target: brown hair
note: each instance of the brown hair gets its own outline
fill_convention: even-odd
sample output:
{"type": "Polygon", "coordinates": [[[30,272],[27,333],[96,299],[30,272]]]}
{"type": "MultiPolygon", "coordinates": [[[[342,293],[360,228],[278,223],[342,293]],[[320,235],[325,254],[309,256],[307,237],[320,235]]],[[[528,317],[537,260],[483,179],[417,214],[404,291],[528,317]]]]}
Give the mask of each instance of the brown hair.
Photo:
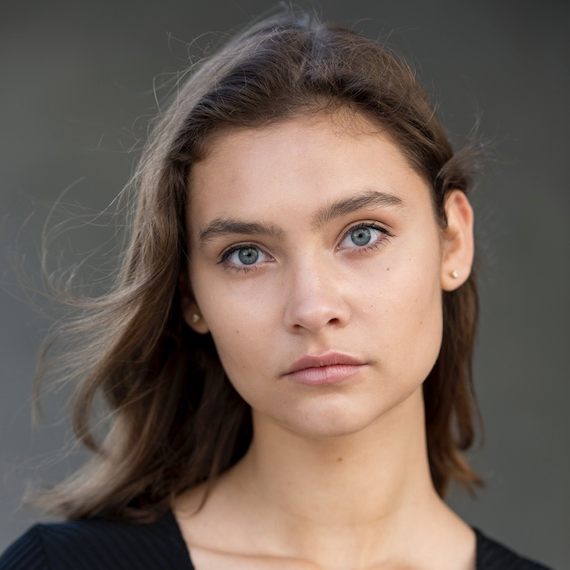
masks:
{"type": "MultiPolygon", "coordinates": [[[[228,127],[256,128],[302,114],[322,113],[345,107],[362,114],[390,133],[416,170],[431,184],[435,211],[443,229],[446,224],[444,202],[452,188],[468,192],[475,154],[471,148],[455,153],[435,114],[434,108],[411,70],[404,63],[373,42],[345,28],[323,23],[303,13],[292,12],[259,22],[230,41],[219,52],[199,65],[179,91],[155,128],[131,184],[135,197],[132,203],[131,235],[115,285],[102,297],[80,301],[81,315],[54,330],[44,352],[49,356],[62,341],[65,351],[49,372],[76,383],[72,419],[76,437],[95,453],[92,461],[79,472],[42,496],[40,503],[48,510],[74,519],[99,514],[133,520],[150,520],[165,509],[173,496],[228,469],[246,452],[252,436],[251,410],[228,381],[210,335],[197,335],[183,321],[180,308],[187,268],[186,246],[189,175],[193,163],[207,155],[209,137],[228,127]],[[108,430],[101,444],[93,435],[92,414],[97,397],[102,394],[108,410],[108,430]]],[[[480,480],[460,455],[474,443],[471,363],[477,315],[477,293],[474,273],[454,292],[443,292],[443,341],[438,359],[424,384],[428,454],[433,484],[442,497],[452,478],[469,487],[480,480]]]]}

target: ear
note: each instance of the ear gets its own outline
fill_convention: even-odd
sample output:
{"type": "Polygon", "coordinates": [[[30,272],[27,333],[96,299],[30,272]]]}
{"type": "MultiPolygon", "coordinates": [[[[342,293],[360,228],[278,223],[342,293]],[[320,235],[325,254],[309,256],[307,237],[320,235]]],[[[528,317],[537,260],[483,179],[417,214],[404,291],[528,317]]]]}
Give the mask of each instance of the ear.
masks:
{"type": "Polygon", "coordinates": [[[197,303],[186,285],[185,287],[181,287],[181,308],[183,317],[188,326],[197,333],[201,334],[205,334],[209,332],[209,328],[206,321],[201,312],[197,303]]]}
{"type": "Polygon", "coordinates": [[[462,191],[454,190],[446,197],[445,208],[448,223],[443,233],[443,251],[441,269],[441,288],[446,291],[452,291],[456,289],[466,281],[470,274],[474,258],[473,211],[468,199],[462,191]]]}

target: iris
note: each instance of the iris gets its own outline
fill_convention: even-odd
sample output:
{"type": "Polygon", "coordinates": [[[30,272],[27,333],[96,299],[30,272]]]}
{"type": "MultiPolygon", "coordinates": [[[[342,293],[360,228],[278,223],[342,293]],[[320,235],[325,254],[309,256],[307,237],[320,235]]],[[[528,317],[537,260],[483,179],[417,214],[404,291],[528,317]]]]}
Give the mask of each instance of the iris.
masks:
{"type": "Polygon", "coordinates": [[[356,245],[361,246],[367,245],[370,241],[372,236],[369,228],[362,227],[364,228],[357,228],[350,233],[352,242],[356,245]]]}
{"type": "Polygon", "coordinates": [[[258,260],[259,256],[259,252],[257,249],[249,247],[239,249],[238,255],[240,262],[245,265],[249,265],[254,264],[258,260]]]}

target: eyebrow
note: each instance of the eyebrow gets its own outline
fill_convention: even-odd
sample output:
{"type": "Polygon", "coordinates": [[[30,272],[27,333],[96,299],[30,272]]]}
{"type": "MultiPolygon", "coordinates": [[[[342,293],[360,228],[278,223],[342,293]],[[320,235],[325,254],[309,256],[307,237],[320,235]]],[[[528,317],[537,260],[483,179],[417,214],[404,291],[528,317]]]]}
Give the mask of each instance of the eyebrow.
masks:
{"type": "Polygon", "coordinates": [[[281,229],[274,225],[256,222],[248,222],[227,218],[216,218],[206,227],[200,231],[199,238],[200,245],[204,245],[208,241],[218,236],[231,235],[248,235],[267,236],[272,237],[281,241],[285,239],[285,232],[281,229]]]}
{"type": "Polygon", "coordinates": [[[383,192],[371,190],[354,197],[337,201],[320,209],[314,217],[313,225],[317,229],[322,227],[334,219],[363,209],[381,206],[385,207],[398,208],[403,206],[403,200],[395,195],[383,192]]]}
{"type": "MultiPolygon", "coordinates": [[[[392,194],[371,190],[350,198],[339,200],[318,210],[313,219],[313,225],[315,229],[319,229],[334,219],[361,210],[378,206],[399,207],[403,205],[402,199],[392,194]]],[[[215,219],[199,232],[199,242],[202,247],[209,241],[219,236],[236,235],[248,235],[272,237],[281,241],[285,240],[285,231],[275,225],[258,222],[248,222],[225,217],[220,217],[215,219]]]]}

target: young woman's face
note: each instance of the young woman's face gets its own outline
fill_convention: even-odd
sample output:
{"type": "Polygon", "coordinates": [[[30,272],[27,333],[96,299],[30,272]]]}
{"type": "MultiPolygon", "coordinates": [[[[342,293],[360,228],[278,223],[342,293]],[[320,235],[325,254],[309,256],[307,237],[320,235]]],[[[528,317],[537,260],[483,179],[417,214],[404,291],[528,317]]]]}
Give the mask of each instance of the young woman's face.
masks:
{"type": "Polygon", "coordinates": [[[411,167],[397,146],[362,118],[323,118],[298,118],[269,127],[228,132],[215,139],[207,159],[194,166],[190,190],[190,276],[195,302],[185,301],[185,320],[198,332],[210,331],[229,379],[258,416],[312,438],[352,434],[376,421],[418,391],[437,358],[442,336],[442,282],[443,262],[442,237],[434,214],[428,185],[411,167]],[[191,315],[198,310],[203,318],[195,324],[191,315]]]}

